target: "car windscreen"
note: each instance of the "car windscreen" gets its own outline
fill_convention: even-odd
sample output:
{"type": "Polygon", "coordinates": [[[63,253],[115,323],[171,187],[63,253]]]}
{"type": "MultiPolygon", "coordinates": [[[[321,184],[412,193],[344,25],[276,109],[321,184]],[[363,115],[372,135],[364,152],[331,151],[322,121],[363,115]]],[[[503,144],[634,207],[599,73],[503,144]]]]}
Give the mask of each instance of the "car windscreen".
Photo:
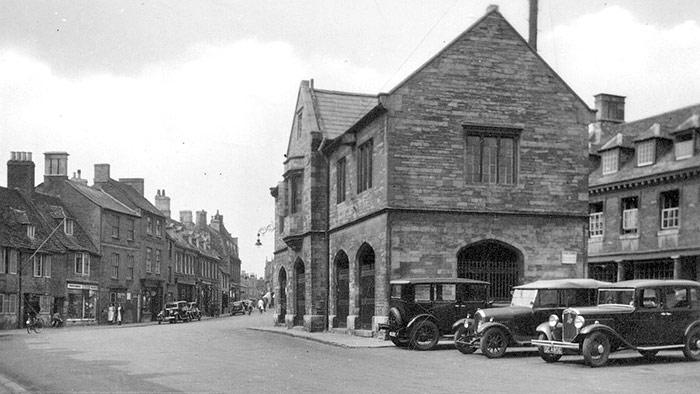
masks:
{"type": "Polygon", "coordinates": [[[598,294],[598,305],[633,305],[634,297],[634,289],[599,289],[598,294]]]}
{"type": "Polygon", "coordinates": [[[538,290],[536,289],[514,289],[512,297],[511,306],[532,307],[536,299],[538,290]]]}

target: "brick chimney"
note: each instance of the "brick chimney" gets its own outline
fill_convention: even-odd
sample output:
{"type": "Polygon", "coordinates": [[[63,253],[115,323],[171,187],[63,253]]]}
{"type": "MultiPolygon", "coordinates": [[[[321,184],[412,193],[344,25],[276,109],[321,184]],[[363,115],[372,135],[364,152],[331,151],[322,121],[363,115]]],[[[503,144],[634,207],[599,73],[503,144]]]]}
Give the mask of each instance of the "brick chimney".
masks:
{"type": "Polygon", "coordinates": [[[107,182],[110,178],[110,164],[94,164],[94,183],[103,183],[107,182]]]}
{"type": "Polygon", "coordinates": [[[11,157],[7,164],[7,170],[8,188],[13,189],[17,189],[24,193],[29,193],[33,190],[35,181],[35,165],[32,160],[32,152],[11,152],[11,157]]]}
{"type": "Polygon", "coordinates": [[[615,124],[624,123],[625,113],[625,97],[614,95],[601,93],[594,96],[595,97],[596,121],[601,122],[606,122],[615,124]]]}
{"type": "Polygon", "coordinates": [[[144,196],[144,186],[145,182],[143,178],[119,178],[119,182],[126,184],[130,186],[136,190],[141,196],[144,196]]]}
{"type": "Polygon", "coordinates": [[[166,196],[164,188],[163,190],[158,189],[155,198],[155,204],[156,208],[164,214],[167,218],[171,218],[170,198],[166,196]]]}
{"type": "Polygon", "coordinates": [[[192,211],[190,210],[183,210],[185,211],[180,211],[180,222],[184,224],[192,224],[192,211]]]}
{"type": "Polygon", "coordinates": [[[207,223],[207,212],[203,210],[196,212],[196,225],[204,227],[207,223]]]}

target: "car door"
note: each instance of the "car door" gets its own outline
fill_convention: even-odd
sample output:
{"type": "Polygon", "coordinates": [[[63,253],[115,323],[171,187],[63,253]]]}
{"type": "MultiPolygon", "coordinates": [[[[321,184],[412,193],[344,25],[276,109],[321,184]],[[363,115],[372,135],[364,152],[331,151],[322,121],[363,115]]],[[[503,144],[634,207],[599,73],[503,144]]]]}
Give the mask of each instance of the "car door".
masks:
{"type": "Polygon", "coordinates": [[[436,318],[438,322],[438,326],[441,333],[446,333],[450,331],[454,322],[458,319],[458,312],[460,311],[461,307],[457,300],[456,284],[434,284],[434,299],[432,313],[436,318]]]}
{"type": "Polygon", "coordinates": [[[548,321],[550,315],[555,314],[560,316],[563,309],[561,306],[562,302],[562,290],[558,289],[539,289],[537,296],[532,308],[532,312],[529,317],[524,317],[518,322],[516,322],[516,332],[512,333],[520,340],[524,340],[531,339],[537,336],[536,327],[542,323],[548,321]]]}
{"type": "Polygon", "coordinates": [[[663,331],[663,343],[668,345],[675,344],[682,344],[684,340],[685,330],[694,320],[694,315],[690,304],[689,289],[682,286],[669,286],[663,288],[664,298],[663,309],[661,319],[665,328],[663,331]]]}
{"type": "Polygon", "coordinates": [[[642,288],[637,291],[637,309],[633,314],[629,315],[627,324],[621,324],[620,328],[625,327],[625,332],[619,332],[623,337],[631,342],[636,346],[651,346],[658,345],[663,343],[666,329],[665,325],[667,322],[662,314],[664,311],[662,308],[662,296],[661,289],[657,288],[642,288]]]}

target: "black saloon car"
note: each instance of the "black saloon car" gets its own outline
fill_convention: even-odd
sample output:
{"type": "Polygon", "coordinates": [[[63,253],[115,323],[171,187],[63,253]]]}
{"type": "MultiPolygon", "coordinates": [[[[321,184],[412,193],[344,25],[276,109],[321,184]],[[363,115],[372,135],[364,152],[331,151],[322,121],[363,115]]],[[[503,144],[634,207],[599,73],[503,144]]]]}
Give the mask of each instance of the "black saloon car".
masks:
{"type": "Polygon", "coordinates": [[[559,314],[552,315],[546,325],[541,327],[543,333],[547,335],[547,339],[533,341],[541,350],[544,360],[550,362],[557,361],[564,349],[584,356],[585,363],[593,368],[607,364],[610,353],[618,350],[629,349],[638,351],[645,357],[653,357],[659,350],[681,349],[687,358],[694,361],[700,361],[700,283],[687,280],[632,280],[615,283],[598,291],[598,305],[592,307],[570,308],[559,314]]]}
{"type": "Polygon", "coordinates": [[[508,346],[528,346],[532,340],[537,338],[537,326],[554,313],[560,313],[565,309],[572,306],[595,305],[596,289],[609,283],[588,279],[557,279],[555,280],[540,280],[513,288],[511,303],[509,307],[485,309],[477,311],[473,319],[467,319],[457,322],[455,337],[455,346],[462,353],[469,354],[478,349],[489,358],[499,358],[505,355],[508,346]]]}
{"type": "Polygon", "coordinates": [[[387,324],[380,324],[378,329],[387,331],[390,339],[396,346],[414,348],[420,350],[429,350],[435,348],[441,336],[452,335],[454,322],[474,313],[478,308],[484,308],[490,305],[488,297],[489,283],[476,280],[457,278],[422,278],[420,279],[403,279],[390,281],[391,288],[390,309],[387,324]]]}

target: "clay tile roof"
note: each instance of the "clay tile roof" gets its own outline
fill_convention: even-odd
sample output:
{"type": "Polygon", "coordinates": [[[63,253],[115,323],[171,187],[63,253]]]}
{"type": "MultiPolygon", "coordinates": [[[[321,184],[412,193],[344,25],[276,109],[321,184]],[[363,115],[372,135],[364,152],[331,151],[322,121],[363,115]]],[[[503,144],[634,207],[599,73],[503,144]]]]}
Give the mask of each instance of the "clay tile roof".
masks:
{"type": "Polygon", "coordinates": [[[139,209],[157,216],[163,216],[165,215],[130,185],[111,179],[108,182],[97,185],[96,186],[130,208],[135,210],[139,209]]]}
{"type": "Polygon", "coordinates": [[[326,138],[333,139],[341,135],[378,104],[378,99],[376,95],[371,95],[352,93],[321,90],[313,90],[315,104],[319,118],[321,128],[325,134],[326,138]]]}
{"type": "Polygon", "coordinates": [[[625,136],[620,133],[618,133],[599,149],[599,152],[616,148],[632,148],[630,138],[625,136]]]}
{"type": "Polygon", "coordinates": [[[73,187],[80,193],[97,205],[105,209],[135,216],[139,216],[139,214],[114,198],[102,190],[92,188],[73,181],[68,181],[67,184],[73,187]]]}
{"type": "Polygon", "coordinates": [[[650,126],[647,130],[640,133],[633,141],[638,142],[655,138],[667,138],[668,133],[665,127],[662,127],[659,123],[655,123],[650,126]]]}
{"type": "Polygon", "coordinates": [[[692,115],[673,130],[674,133],[684,131],[691,129],[695,129],[700,128],[700,116],[696,113],[692,115]]]}

